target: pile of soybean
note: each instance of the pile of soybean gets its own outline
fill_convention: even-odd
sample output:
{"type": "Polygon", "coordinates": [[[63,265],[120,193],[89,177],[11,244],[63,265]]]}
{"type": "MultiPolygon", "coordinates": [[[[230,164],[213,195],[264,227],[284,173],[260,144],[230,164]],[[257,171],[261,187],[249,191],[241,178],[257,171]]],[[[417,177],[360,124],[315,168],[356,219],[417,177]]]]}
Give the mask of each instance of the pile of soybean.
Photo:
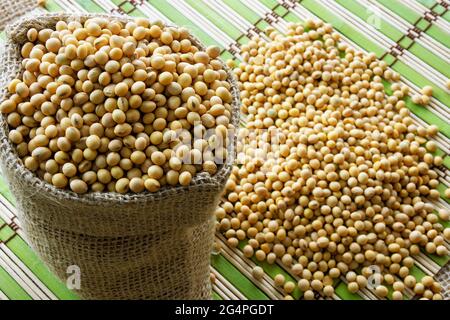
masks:
{"type": "MultiPolygon", "coordinates": [[[[249,242],[243,249],[243,255],[273,264],[278,260],[300,278],[296,285],[280,274],[274,278],[275,285],[283,288],[288,300],[297,285],[306,300],[321,296],[332,297],[334,279],[344,278],[350,291],[354,293],[369,286],[381,298],[387,297],[391,286],[393,299],[400,300],[408,292],[423,299],[442,299],[440,284],[428,276],[418,281],[410,273],[415,261],[413,257],[423,251],[441,256],[447,255],[450,230],[442,228],[431,201],[439,199],[437,174],[431,167],[442,164],[442,158],[433,156],[437,144],[426,139],[438,133],[436,126],[420,127],[415,124],[403,99],[408,93],[408,88],[400,83],[398,74],[388,69],[385,62],[377,60],[375,54],[364,54],[343,43],[329,24],[308,20],[305,25],[291,24],[287,34],[283,35],[270,28],[266,32],[269,42],[257,36],[242,47],[242,61],[235,71],[241,86],[242,112],[246,117],[246,127],[240,130],[238,161],[226,186],[223,202],[217,210],[218,228],[226,237],[229,245],[235,247],[243,240],[249,242]],[[392,82],[392,95],[387,94],[384,85],[385,80],[392,82]]],[[[264,274],[259,266],[252,271],[256,279],[264,274]]],[[[440,218],[448,220],[448,211],[440,210],[440,218]]]]}
{"type": "Polygon", "coordinates": [[[10,129],[9,138],[16,145],[18,154],[27,168],[58,188],[68,188],[77,193],[109,191],[123,193],[148,191],[155,192],[165,185],[189,185],[197,172],[207,172],[213,176],[227,155],[226,144],[232,109],[232,95],[227,73],[219,59],[220,49],[215,46],[200,50],[185,28],[169,27],[140,18],[127,23],[103,18],[91,18],[82,23],[59,21],[54,28],[38,30],[31,28],[27,34],[28,41],[21,48],[23,72],[7,86],[10,97],[0,104],[0,110],[5,116],[10,129]],[[199,137],[194,138],[194,127],[200,132],[199,137]]]}

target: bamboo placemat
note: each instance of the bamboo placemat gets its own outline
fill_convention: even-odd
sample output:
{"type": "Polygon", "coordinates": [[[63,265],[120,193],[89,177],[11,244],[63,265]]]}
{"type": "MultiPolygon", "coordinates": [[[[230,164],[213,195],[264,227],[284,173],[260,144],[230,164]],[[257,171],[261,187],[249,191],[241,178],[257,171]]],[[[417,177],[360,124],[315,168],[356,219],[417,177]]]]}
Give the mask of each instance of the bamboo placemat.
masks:
{"type": "MultiPolygon", "coordinates": [[[[439,134],[434,139],[439,147],[437,154],[444,158],[444,164],[438,168],[441,197],[435,204],[438,208],[450,208],[450,199],[444,198],[444,190],[450,186],[450,131],[449,118],[450,96],[446,84],[450,75],[450,4],[447,0],[239,0],[46,0],[43,9],[47,11],[90,12],[110,12],[147,17],[186,26],[206,44],[218,44],[223,49],[222,58],[239,60],[239,47],[251,37],[270,25],[283,32],[289,22],[298,22],[311,17],[315,17],[331,23],[342,36],[345,41],[362,50],[374,52],[402,75],[402,82],[412,87],[411,95],[426,85],[433,86],[433,96],[429,107],[414,105],[409,97],[406,105],[411,109],[415,122],[422,125],[436,124],[439,128],[439,134]]],[[[15,213],[14,200],[0,176],[0,299],[77,299],[76,295],[52,275],[26,243],[15,213]]],[[[245,243],[241,243],[237,249],[228,247],[222,236],[218,234],[215,240],[222,245],[221,253],[213,253],[211,271],[215,276],[216,280],[213,286],[214,299],[282,299],[283,293],[273,285],[273,277],[279,273],[284,274],[287,280],[295,281],[296,277],[278,263],[271,265],[244,257],[241,250],[245,243]],[[253,280],[250,269],[259,264],[266,271],[262,281],[253,280]]],[[[440,257],[423,253],[417,257],[412,273],[418,279],[427,274],[437,275],[444,287],[444,298],[450,299],[450,282],[449,257],[440,257]]],[[[376,299],[375,294],[366,288],[354,294],[349,292],[344,281],[340,280],[335,283],[335,299],[376,299]]],[[[14,2],[15,12],[21,13],[35,9],[37,1],[32,0],[2,0],[2,3],[14,2]]],[[[0,29],[11,16],[2,12],[0,29]]],[[[292,295],[300,300],[302,294],[297,288],[292,295]]],[[[450,227],[450,222],[440,222],[446,227],[450,227]]],[[[4,37],[0,32],[0,43],[4,37]]]]}

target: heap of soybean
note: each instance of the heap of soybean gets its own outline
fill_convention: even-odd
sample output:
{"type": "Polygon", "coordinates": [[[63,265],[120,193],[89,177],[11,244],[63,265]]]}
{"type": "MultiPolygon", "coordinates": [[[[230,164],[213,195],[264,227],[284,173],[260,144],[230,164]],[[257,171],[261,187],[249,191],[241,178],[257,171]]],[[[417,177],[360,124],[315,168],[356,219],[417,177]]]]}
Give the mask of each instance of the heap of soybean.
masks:
{"type": "Polygon", "coordinates": [[[18,154],[27,168],[58,188],[68,188],[77,193],[109,191],[122,193],[148,191],[155,192],[165,185],[188,185],[198,172],[216,173],[218,164],[223,163],[227,155],[225,142],[230,126],[232,96],[227,74],[218,58],[220,51],[215,45],[201,51],[185,28],[171,27],[141,19],[126,23],[102,18],[91,18],[82,23],[58,21],[53,29],[30,29],[27,34],[28,41],[21,48],[23,72],[7,86],[11,97],[0,104],[0,111],[5,114],[10,128],[9,138],[16,145],[18,154]],[[194,126],[201,132],[212,131],[208,136],[194,137],[194,126]],[[214,147],[220,140],[222,145],[214,147]]]}
{"type": "MultiPolygon", "coordinates": [[[[415,124],[402,98],[408,94],[408,87],[399,84],[399,75],[388,69],[385,62],[377,60],[375,54],[364,54],[342,43],[331,25],[308,20],[305,25],[291,24],[286,36],[271,29],[267,30],[268,42],[258,36],[242,47],[243,62],[235,70],[241,88],[242,112],[246,117],[246,128],[241,129],[238,161],[226,186],[225,199],[217,210],[218,228],[226,237],[229,245],[236,246],[241,239],[249,242],[242,250],[246,256],[273,263],[278,259],[301,279],[295,284],[288,281],[281,275],[274,277],[275,284],[284,288],[288,298],[297,284],[305,299],[334,295],[333,280],[344,276],[352,293],[374,284],[374,293],[381,297],[387,297],[389,285],[393,288],[392,299],[402,299],[407,291],[426,299],[442,299],[440,285],[428,276],[419,282],[409,273],[420,250],[441,256],[449,254],[445,240],[450,240],[450,230],[442,228],[431,201],[439,198],[437,174],[432,168],[442,163],[442,158],[432,156],[437,144],[425,139],[437,133],[436,126],[424,128],[415,124]],[[384,79],[392,82],[393,95],[387,94],[383,83],[384,79]]],[[[261,278],[261,270],[255,270],[254,275],[261,278]]],[[[448,219],[448,212],[441,212],[441,217],[448,219]]]]}

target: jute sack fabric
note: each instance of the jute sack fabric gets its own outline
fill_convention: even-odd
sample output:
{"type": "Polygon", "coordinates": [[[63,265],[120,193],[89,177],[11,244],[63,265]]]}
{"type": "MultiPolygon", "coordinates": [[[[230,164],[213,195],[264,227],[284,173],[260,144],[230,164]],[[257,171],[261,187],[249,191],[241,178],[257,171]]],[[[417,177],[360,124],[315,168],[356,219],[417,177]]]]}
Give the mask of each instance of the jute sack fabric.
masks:
{"type": "MultiPolygon", "coordinates": [[[[30,245],[57,276],[65,282],[74,266],[80,270],[80,289],[76,292],[84,299],[210,299],[209,264],[214,232],[213,212],[218,203],[221,192],[230,173],[235,154],[235,137],[228,147],[228,158],[213,177],[206,173],[198,173],[190,186],[167,187],[156,193],[125,194],[109,193],[92,193],[78,195],[70,191],[58,189],[40,179],[24,167],[8,137],[9,129],[4,115],[0,115],[0,157],[3,173],[17,202],[18,215],[30,245]]],[[[26,31],[33,26],[38,30],[54,26],[58,20],[83,22],[90,17],[99,16],[127,22],[128,18],[114,15],[82,14],[72,15],[59,13],[24,17],[6,28],[6,44],[0,55],[2,63],[0,78],[0,102],[8,97],[6,86],[8,82],[18,76],[22,70],[20,48],[26,41],[26,31]]],[[[239,102],[238,91],[234,76],[227,68],[233,94],[233,109],[232,122],[237,129],[239,121],[239,102]]],[[[194,36],[191,41],[199,47],[203,47],[194,36]]]]}
{"type": "Polygon", "coordinates": [[[441,284],[442,288],[442,294],[444,298],[444,300],[450,300],[450,262],[446,262],[448,263],[436,274],[436,280],[441,284]]]}
{"type": "Polygon", "coordinates": [[[36,0],[0,0],[0,32],[4,29],[6,24],[11,22],[15,19],[37,8],[38,5],[36,0]]]}

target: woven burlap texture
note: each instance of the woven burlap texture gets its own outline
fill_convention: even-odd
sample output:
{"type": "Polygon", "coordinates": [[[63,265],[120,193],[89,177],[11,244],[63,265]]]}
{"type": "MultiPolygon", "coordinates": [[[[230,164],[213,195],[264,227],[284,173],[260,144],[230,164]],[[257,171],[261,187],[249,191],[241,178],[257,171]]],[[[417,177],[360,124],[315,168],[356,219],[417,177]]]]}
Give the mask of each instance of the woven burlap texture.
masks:
{"type": "Polygon", "coordinates": [[[11,22],[15,19],[37,8],[37,0],[0,0],[0,30],[2,32],[6,25],[11,22]]]}
{"type": "Polygon", "coordinates": [[[450,300],[450,263],[448,263],[437,273],[436,278],[436,279],[442,286],[442,293],[445,300],[450,300]]]}
{"type": "MultiPolygon", "coordinates": [[[[3,173],[17,202],[18,215],[30,245],[57,276],[64,281],[69,277],[68,268],[74,265],[79,267],[81,272],[81,287],[77,292],[83,299],[210,299],[209,262],[214,229],[213,212],[218,203],[221,192],[230,173],[235,154],[235,137],[228,146],[228,158],[213,177],[206,173],[198,173],[189,186],[167,187],[156,193],[125,194],[109,193],[92,193],[78,195],[70,191],[60,190],[41,180],[24,167],[8,137],[9,130],[5,117],[0,114],[0,156],[3,173]]],[[[8,97],[6,86],[8,82],[18,76],[22,70],[20,48],[26,41],[26,33],[29,28],[41,29],[55,26],[57,21],[84,21],[89,18],[100,16],[125,22],[129,21],[127,17],[114,15],[70,14],[58,13],[24,17],[6,27],[6,43],[0,55],[2,63],[0,78],[0,102],[8,97]]],[[[225,65],[232,88],[233,102],[232,123],[238,128],[239,116],[239,97],[235,78],[225,65]]],[[[203,47],[196,38],[190,40],[199,47],[203,47]]]]}

